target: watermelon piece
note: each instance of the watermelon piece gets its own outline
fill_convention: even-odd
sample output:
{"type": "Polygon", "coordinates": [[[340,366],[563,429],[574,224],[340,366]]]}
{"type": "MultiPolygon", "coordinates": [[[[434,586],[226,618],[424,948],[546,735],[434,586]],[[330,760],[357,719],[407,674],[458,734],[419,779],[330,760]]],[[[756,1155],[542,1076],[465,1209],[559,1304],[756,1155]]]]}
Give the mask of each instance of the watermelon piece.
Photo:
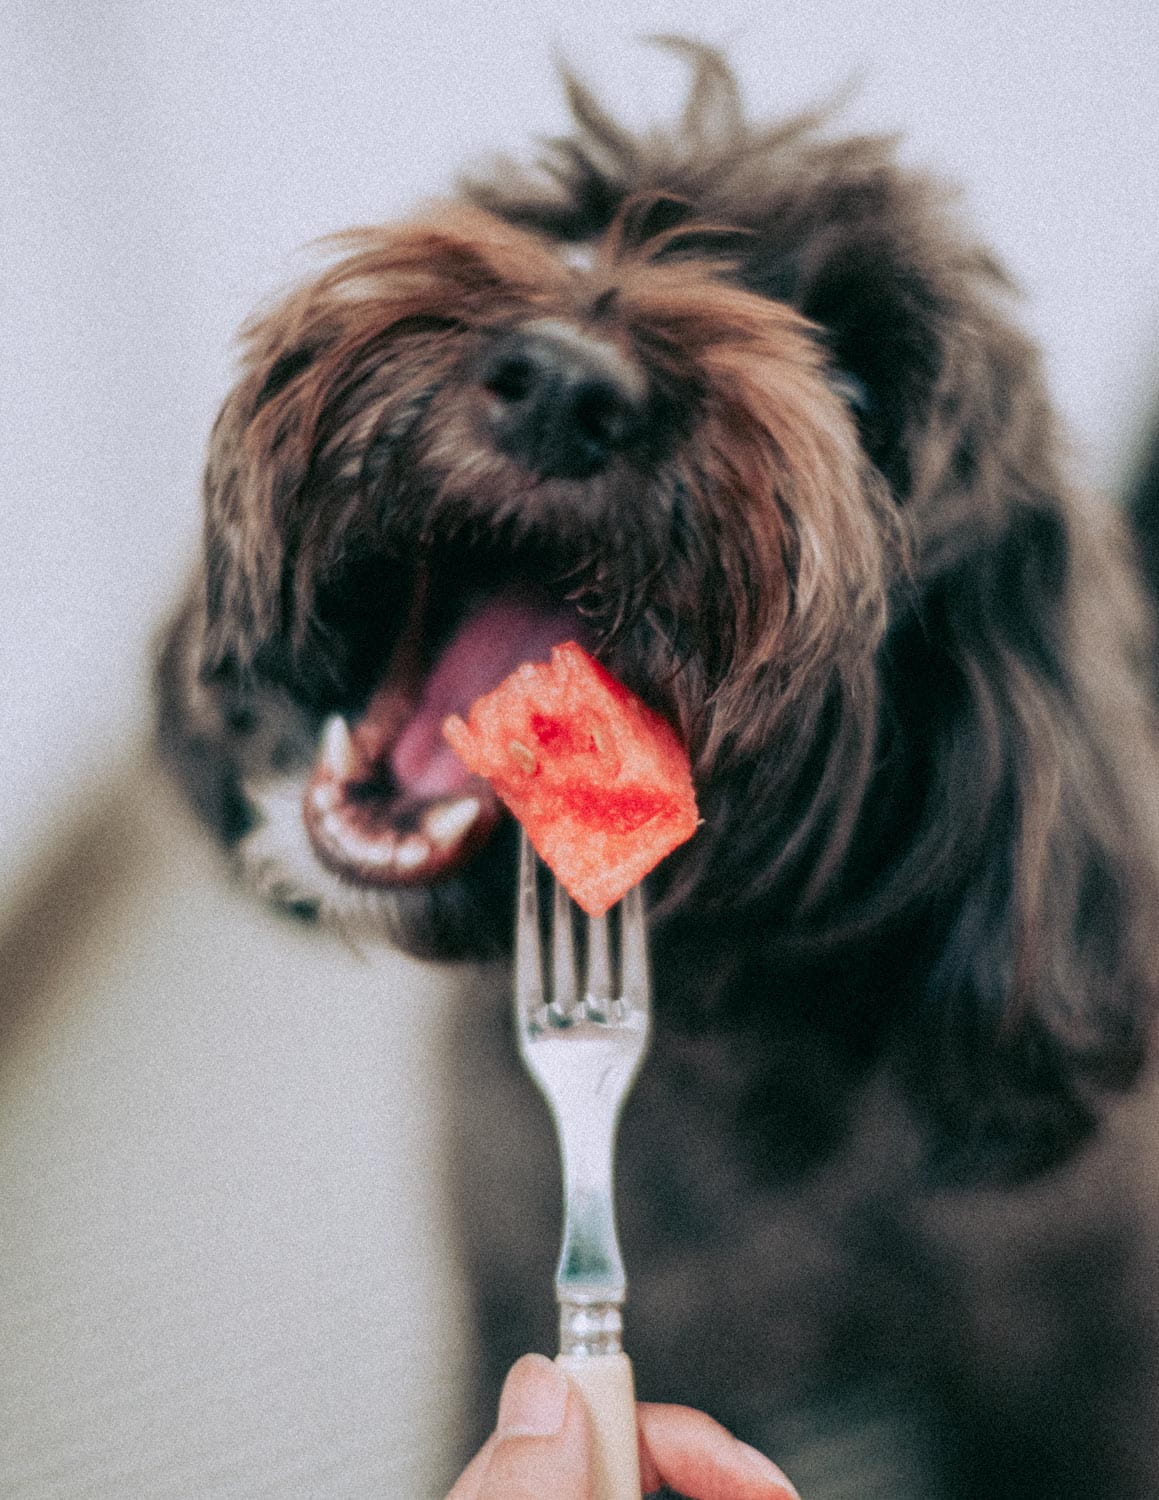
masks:
{"type": "Polygon", "coordinates": [[[663,858],[694,833],[698,818],[687,753],[671,727],[573,641],[553,648],[550,663],[526,663],[474,703],[466,721],[456,714],[444,720],[443,735],[467,767],[487,779],[527,832],[531,842],[574,899],[590,916],[602,915],[663,858]]]}

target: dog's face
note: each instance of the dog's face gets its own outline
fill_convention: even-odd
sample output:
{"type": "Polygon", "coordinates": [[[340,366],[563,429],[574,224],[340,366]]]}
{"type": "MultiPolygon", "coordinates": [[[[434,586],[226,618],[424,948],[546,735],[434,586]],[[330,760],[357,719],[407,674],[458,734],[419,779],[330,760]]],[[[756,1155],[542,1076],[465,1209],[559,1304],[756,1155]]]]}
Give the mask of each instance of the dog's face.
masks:
{"type": "Polygon", "coordinates": [[[938,428],[959,421],[943,368],[965,315],[982,324],[992,268],[946,235],[926,186],[895,173],[881,142],[824,143],[809,120],[767,136],[742,123],[729,77],[706,55],[681,131],[650,149],[620,133],[573,84],[580,136],[562,149],[551,183],[486,184],[410,223],[343,236],[333,265],[247,329],[243,375],[216,424],[207,469],[204,567],[167,645],[162,672],[162,734],[201,807],[263,891],[289,905],[367,924],[423,952],[484,952],[509,926],[509,842],[493,793],[462,768],[440,738],[440,721],[561,640],[578,638],[675,724],[689,745],[707,829],[660,877],[670,905],[698,894],[722,908],[791,869],[795,893],[820,891],[843,858],[870,774],[877,698],[874,663],[920,499],[953,457],[938,428]],[[702,118],[716,118],[719,140],[709,144],[702,118]]]}
{"type": "MultiPolygon", "coordinates": [[[[708,825],[723,830],[754,763],[776,756],[778,796],[830,820],[833,788],[801,792],[801,768],[822,719],[873,713],[872,667],[902,546],[897,510],[880,467],[866,452],[858,419],[893,424],[879,452],[898,448],[905,419],[888,413],[915,372],[890,370],[890,391],[872,394],[873,370],[842,363],[841,339],[880,357],[858,329],[881,322],[889,296],[910,295],[902,268],[845,307],[846,329],[817,323],[761,283],[801,277],[762,230],[664,177],[669,161],[591,214],[577,204],[572,223],[534,223],[530,208],[449,204],[407,224],[344,236],[336,263],[247,330],[244,373],[218,421],[208,461],[205,568],[168,647],[165,669],[166,730],[204,807],[261,888],[283,901],[368,922],[423,950],[473,951],[509,927],[503,825],[492,791],[462,768],[440,737],[441,720],[562,639],[580,639],[676,724],[689,746],[708,825]]],[[[719,900],[729,901],[720,846],[673,860],[666,884],[686,895],[712,877],[719,900]]],[[[870,732],[849,731],[842,780],[862,778],[870,732]]],[[[793,224],[795,265],[821,230],[793,224]]],[[[770,858],[800,833],[772,829],[770,858]]],[[[855,177],[866,164],[825,147],[855,177]]],[[[802,191],[791,149],[788,197],[802,191]]]]}

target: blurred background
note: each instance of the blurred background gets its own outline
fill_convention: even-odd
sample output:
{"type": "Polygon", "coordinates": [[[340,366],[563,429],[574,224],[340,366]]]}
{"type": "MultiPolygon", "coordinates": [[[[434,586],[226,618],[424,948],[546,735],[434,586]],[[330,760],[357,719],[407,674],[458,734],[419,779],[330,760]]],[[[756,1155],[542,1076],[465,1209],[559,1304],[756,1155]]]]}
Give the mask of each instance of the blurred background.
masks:
{"type": "Polygon", "coordinates": [[[1141,464],[1159,366],[1159,9],[1146,0],[1069,3],[666,0],[587,0],[424,1],[205,0],[182,6],[97,0],[0,0],[0,433],[5,547],[0,555],[0,1108],[0,1494],[18,1500],[440,1496],[468,1344],[443,1175],[439,1047],[468,981],[382,954],[354,954],[279,922],[237,894],[147,764],[150,640],[195,548],[202,447],[231,375],[233,334],[245,315],[308,266],[301,247],[332,229],[398,215],[451,185],[458,168],[500,150],[523,156],[566,124],[554,62],[563,55],[636,123],[670,114],[682,98],[682,67],[637,39],[682,30],[727,49],[755,112],[781,114],[858,83],[845,112],[851,126],[900,133],[903,156],[962,185],[967,215],[1016,276],[1072,439],[1076,472],[1115,499],[1141,464]]]}

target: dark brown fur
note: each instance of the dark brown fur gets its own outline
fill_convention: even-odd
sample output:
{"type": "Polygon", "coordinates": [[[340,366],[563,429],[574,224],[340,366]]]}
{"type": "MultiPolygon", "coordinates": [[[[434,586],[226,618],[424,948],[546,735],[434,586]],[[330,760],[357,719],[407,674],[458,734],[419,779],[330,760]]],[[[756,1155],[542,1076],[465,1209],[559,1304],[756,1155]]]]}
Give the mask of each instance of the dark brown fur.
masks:
{"type": "MultiPolygon", "coordinates": [[[[390,895],[349,891],[290,852],[251,787],[305,775],[324,714],[358,710],[402,629],[420,558],[445,597],[512,560],[579,600],[609,666],[678,724],[690,747],[706,828],[653,879],[658,1041],[624,1134],[625,1239],[634,1292],[631,1332],[644,1394],[705,1405],[813,1476],[815,1500],[841,1469],[865,1467],[864,1495],[942,1495],[1152,1497],[1159,1492],[1155,1323],[1135,1192],[1139,1157],[1108,1101],[1139,1075],[1159,987],[1151,930],[1159,907],[1158,766],[1149,688],[1151,618],[1114,520],[1070,491],[1035,351],[1008,320],[1009,287],[989,256],[961,233],[936,186],[896,167],[887,142],[830,139],[820,118],[764,129],[746,121],[721,61],[698,51],[697,82],[677,130],[630,136],[570,82],[577,129],[534,174],[509,168],[413,223],[343,236],[335,264],[249,327],[242,375],[217,424],[207,471],[205,560],[163,652],[161,740],[202,811],[266,891],[294,907],[358,921],[424,954],[494,956],[511,929],[509,829],[449,882],[390,895]],[[537,480],[479,438],[478,358],[498,333],[533,315],[596,331],[648,380],[649,436],[593,480],[537,480]],[[595,262],[577,272],[558,250],[591,243],[595,262]]],[[[501,1141],[466,1208],[491,1377],[546,1324],[554,1207],[524,1195],[551,1173],[550,1139],[500,1040],[475,1053],[466,1082],[513,1094],[501,1141]],[[527,1289],[546,1295],[528,1323],[527,1289]]]]}

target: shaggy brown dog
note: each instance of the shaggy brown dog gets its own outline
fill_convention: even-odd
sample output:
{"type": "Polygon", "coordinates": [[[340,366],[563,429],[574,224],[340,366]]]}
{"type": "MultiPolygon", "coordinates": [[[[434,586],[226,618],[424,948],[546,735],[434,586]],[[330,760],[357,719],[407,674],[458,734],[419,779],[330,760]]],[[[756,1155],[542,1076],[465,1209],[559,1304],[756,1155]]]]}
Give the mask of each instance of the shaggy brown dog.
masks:
{"type": "MultiPolygon", "coordinates": [[[[569,84],[577,125],[535,174],[509,169],[409,223],[346,235],[334,264],[248,328],[243,373],[217,424],[207,471],[205,560],[163,652],[162,741],[200,809],[263,890],[297,909],[368,927],[423,954],[488,957],[507,943],[512,921],[512,829],[439,741],[439,720],[555,641],[576,635],[677,726],[689,745],[705,826],[652,880],[658,1040],[623,1133],[624,1237],[633,1290],[629,1338],[643,1394],[702,1405],[781,1460],[807,1496],[1152,1497],[1159,1493],[1155,1304],[1133,1175],[1147,1175],[1110,1098],[1138,1075],[1159,982],[1158,760],[1141,668],[1151,650],[1148,614],[1109,517],[1085,508],[1068,487],[1035,352],[1007,319],[1008,285],[990,257],[961,234],[932,184],[898,168],[880,139],[831,140],[820,117],[765,129],[746,122],[720,59],[696,51],[696,83],[677,129],[636,138],[569,84]]],[[[483,1094],[463,1181],[490,1378],[528,1344],[551,1347],[552,1143],[497,1025],[493,1046],[480,1022],[467,1078],[483,1094]]]]}

